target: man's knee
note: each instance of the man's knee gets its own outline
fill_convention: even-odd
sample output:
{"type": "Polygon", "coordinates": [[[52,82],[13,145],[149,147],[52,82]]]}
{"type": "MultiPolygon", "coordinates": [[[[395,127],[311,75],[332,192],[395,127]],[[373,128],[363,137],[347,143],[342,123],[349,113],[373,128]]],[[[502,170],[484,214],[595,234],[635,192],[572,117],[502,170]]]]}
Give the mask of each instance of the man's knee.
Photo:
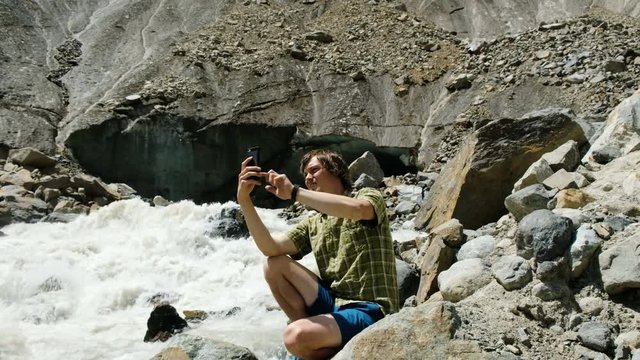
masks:
{"type": "Polygon", "coordinates": [[[264,275],[267,281],[277,278],[281,277],[291,259],[285,255],[278,256],[273,256],[269,257],[265,260],[263,269],[264,271],[264,275]]]}
{"type": "Polygon", "coordinates": [[[291,322],[285,329],[283,336],[284,344],[288,351],[299,356],[303,356],[313,350],[311,346],[314,339],[311,338],[310,333],[305,326],[298,322],[291,322]]]}

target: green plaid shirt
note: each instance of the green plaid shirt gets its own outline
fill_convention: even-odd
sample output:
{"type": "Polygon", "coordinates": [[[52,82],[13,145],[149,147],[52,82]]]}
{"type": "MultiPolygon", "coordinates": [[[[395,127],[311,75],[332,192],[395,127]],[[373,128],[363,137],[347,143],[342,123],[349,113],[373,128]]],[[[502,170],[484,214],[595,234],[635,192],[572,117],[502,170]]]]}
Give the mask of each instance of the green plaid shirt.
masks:
{"type": "Polygon", "coordinates": [[[330,288],[335,297],[338,305],[355,301],[368,301],[377,303],[381,306],[384,313],[388,314],[399,310],[399,300],[396,271],[392,240],[384,199],[379,191],[371,188],[363,188],[356,193],[355,198],[368,200],[374,208],[378,220],[358,221],[320,214],[308,217],[286,234],[293,241],[302,256],[313,251],[317,262],[321,278],[330,288]]]}

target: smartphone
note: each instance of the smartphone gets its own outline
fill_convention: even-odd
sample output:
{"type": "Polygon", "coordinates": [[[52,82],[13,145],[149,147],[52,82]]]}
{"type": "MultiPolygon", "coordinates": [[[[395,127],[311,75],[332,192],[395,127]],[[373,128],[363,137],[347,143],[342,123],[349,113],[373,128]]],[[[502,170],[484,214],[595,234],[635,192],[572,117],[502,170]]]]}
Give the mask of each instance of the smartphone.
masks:
{"type": "MultiPolygon", "coordinates": [[[[255,147],[250,147],[247,151],[247,155],[248,157],[252,157],[252,159],[248,164],[248,166],[260,166],[260,147],[258,146],[253,146],[255,147]]],[[[251,177],[251,179],[260,181],[262,179],[259,177],[251,177]]]]}

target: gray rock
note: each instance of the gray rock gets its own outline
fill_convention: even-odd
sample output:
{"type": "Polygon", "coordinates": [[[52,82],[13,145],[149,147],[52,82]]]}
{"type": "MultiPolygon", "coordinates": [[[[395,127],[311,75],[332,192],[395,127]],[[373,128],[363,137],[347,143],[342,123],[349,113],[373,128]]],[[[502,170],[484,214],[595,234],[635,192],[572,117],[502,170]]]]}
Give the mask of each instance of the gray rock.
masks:
{"type": "Polygon", "coordinates": [[[157,360],[166,359],[168,355],[169,349],[173,349],[178,348],[183,356],[178,358],[187,358],[191,360],[222,359],[253,360],[257,360],[257,358],[249,349],[226,342],[205,337],[188,334],[179,334],[171,338],[168,344],[168,348],[155,356],[150,360],[157,360]]]}
{"type": "Polygon", "coordinates": [[[620,149],[612,145],[607,145],[591,150],[591,158],[596,162],[600,164],[606,164],[617,158],[621,156],[621,152],[620,149]]]}
{"type": "Polygon", "coordinates": [[[0,202],[0,207],[5,209],[2,221],[6,223],[9,222],[27,222],[29,223],[36,222],[46,215],[49,211],[47,203],[37,198],[12,195],[4,197],[0,202]]]}
{"type": "Polygon", "coordinates": [[[401,304],[405,302],[409,297],[414,296],[415,298],[416,291],[417,292],[420,280],[419,276],[416,270],[408,263],[404,261],[396,259],[396,263],[397,283],[399,288],[400,302],[401,304]]]}
{"type": "Polygon", "coordinates": [[[579,149],[578,144],[575,140],[570,140],[551,152],[542,155],[541,159],[546,160],[551,168],[554,172],[563,169],[569,172],[574,171],[580,162],[579,149]]]}
{"type": "Polygon", "coordinates": [[[447,270],[438,274],[438,286],[442,295],[444,300],[455,302],[459,301],[473,294],[474,292],[488,284],[491,280],[490,274],[482,263],[482,260],[478,258],[473,258],[456,262],[447,270]]]}
{"type": "Polygon", "coordinates": [[[552,210],[554,214],[568,218],[572,221],[573,227],[576,231],[583,223],[587,222],[588,218],[584,215],[580,209],[564,208],[557,208],[552,210]]]}
{"type": "Polygon", "coordinates": [[[576,344],[573,350],[577,359],[601,360],[612,360],[609,356],[604,353],[590,349],[579,344],[576,344]]]}
{"type": "Polygon", "coordinates": [[[571,274],[573,278],[577,278],[582,274],[589,264],[592,257],[596,251],[601,245],[601,240],[594,230],[592,229],[590,224],[582,224],[576,233],[575,239],[570,248],[571,270],[571,274]]]}
{"type": "Polygon", "coordinates": [[[457,261],[468,259],[477,258],[481,259],[491,254],[495,247],[496,241],[494,237],[489,235],[485,235],[473,239],[469,241],[462,245],[457,254],[457,261]]]}
{"type": "Polygon", "coordinates": [[[612,337],[611,331],[607,325],[599,322],[586,322],[579,327],[578,334],[578,338],[582,345],[594,350],[601,351],[605,351],[610,345],[612,341],[611,335],[612,337]]]}
{"type": "Polygon", "coordinates": [[[637,221],[627,216],[621,215],[614,215],[612,216],[607,216],[604,222],[610,226],[612,230],[616,232],[620,232],[624,230],[627,226],[636,222],[637,221]]]}
{"type": "Polygon", "coordinates": [[[534,184],[516,192],[506,197],[504,203],[508,211],[519,221],[529,214],[536,210],[543,209],[547,209],[548,202],[552,199],[555,194],[555,191],[549,191],[541,184],[534,184]]]}
{"type": "Polygon", "coordinates": [[[585,74],[573,74],[569,76],[566,79],[567,82],[573,84],[580,84],[586,81],[587,77],[585,74]]]}
{"type": "Polygon", "coordinates": [[[598,316],[602,312],[603,308],[603,299],[596,297],[586,297],[578,300],[578,302],[581,311],[585,314],[591,316],[598,316]]]}
{"type": "Polygon", "coordinates": [[[453,92],[454,91],[471,88],[472,82],[475,78],[475,76],[471,74],[460,74],[451,77],[446,81],[445,85],[446,89],[453,92]]]}
{"type": "Polygon", "coordinates": [[[541,183],[547,178],[552,175],[553,175],[553,171],[549,164],[545,159],[542,158],[532,164],[526,171],[524,175],[515,183],[513,192],[516,192],[528,186],[541,183]]]}
{"type": "Polygon", "coordinates": [[[52,158],[33,148],[26,147],[28,148],[14,149],[9,151],[8,158],[13,162],[22,166],[30,166],[38,168],[45,168],[53,166],[56,164],[56,161],[52,158]]]}
{"type": "Polygon", "coordinates": [[[532,280],[532,271],[529,263],[524,258],[517,256],[501,256],[492,266],[492,272],[494,277],[505,289],[510,291],[522,288],[532,280]]]}
{"type": "Polygon", "coordinates": [[[159,207],[163,207],[168,206],[171,202],[159,195],[156,195],[153,199],[152,201],[155,206],[159,207]]]}
{"type": "Polygon", "coordinates": [[[353,183],[353,188],[357,190],[362,188],[369,187],[377,187],[380,183],[375,179],[369,175],[362,173],[353,183]]]}
{"type": "Polygon", "coordinates": [[[57,189],[44,189],[43,192],[43,197],[44,201],[49,202],[51,202],[55,200],[61,196],[61,191],[57,189]]]}
{"type": "Polygon", "coordinates": [[[640,232],[624,240],[615,246],[601,253],[599,257],[600,272],[602,276],[602,280],[605,290],[610,294],[616,294],[629,289],[640,288],[640,255],[637,250],[640,249],[640,232]]]}
{"type": "Polygon", "coordinates": [[[395,208],[395,213],[399,215],[404,215],[409,214],[414,212],[418,209],[418,205],[414,202],[406,201],[401,201],[395,208]]]}
{"type": "Polygon", "coordinates": [[[587,186],[589,183],[587,179],[582,175],[578,173],[574,172],[568,172],[563,169],[561,169],[543,181],[544,186],[550,189],[554,189],[563,190],[569,188],[581,188],[587,186]]]}
{"type": "Polygon", "coordinates": [[[604,70],[610,72],[615,73],[622,72],[626,70],[626,66],[624,62],[619,61],[615,60],[608,60],[604,62],[603,67],[604,70]]]}
{"type": "Polygon", "coordinates": [[[571,291],[564,282],[558,281],[554,281],[550,282],[543,282],[535,285],[532,289],[532,295],[537,297],[544,301],[551,301],[561,299],[566,297],[570,295],[571,291]]]}
{"type": "Polygon", "coordinates": [[[423,188],[419,186],[403,184],[395,186],[398,192],[397,196],[400,201],[406,201],[413,202],[417,204],[423,201],[423,188]]]}
{"type": "Polygon", "coordinates": [[[561,279],[565,279],[568,274],[568,267],[563,258],[555,261],[545,261],[538,264],[536,270],[536,278],[537,278],[544,282],[555,281],[561,279]]]}
{"type": "Polygon", "coordinates": [[[640,149],[640,89],[631,96],[620,103],[609,115],[602,133],[596,140],[582,159],[583,163],[592,160],[601,163],[607,163],[616,157],[621,156],[640,149]]]}
{"type": "Polygon", "coordinates": [[[366,174],[373,179],[376,184],[371,186],[376,187],[382,182],[384,177],[384,173],[377,160],[371,152],[367,151],[361,156],[352,162],[349,166],[349,171],[352,179],[358,179],[362,174],[366,174]]]}
{"type": "Polygon", "coordinates": [[[518,225],[516,237],[516,244],[518,251],[518,255],[527,258],[535,257],[537,262],[551,260],[556,257],[561,256],[571,243],[572,227],[571,220],[557,215],[548,210],[536,210],[524,217],[518,225]]]}

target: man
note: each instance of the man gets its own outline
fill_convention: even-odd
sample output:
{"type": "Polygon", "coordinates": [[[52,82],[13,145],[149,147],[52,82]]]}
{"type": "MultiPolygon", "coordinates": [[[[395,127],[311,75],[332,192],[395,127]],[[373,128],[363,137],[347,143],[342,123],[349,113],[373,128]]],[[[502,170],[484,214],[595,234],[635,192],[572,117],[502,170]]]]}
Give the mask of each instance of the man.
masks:
{"type": "Polygon", "coordinates": [[[251,157],[242,162],[237,197],[250,232],[261,252],[268,257],[265,266],[265,277],[276,300],[290,320],[284,332],[284,344],[290,353],[304,359],[325,359],[335,354],[355,335],[387,314],[397,311],[399,303],[394,254],[385,203],[379,191],[368,188],[362,189],[352,198],[345,195],[352,187],[346,162],[337,154],[327,150],[314,150],[304,156],[301,162],[301,171],[304,176],[306,189],[293,184],[287,177],[272,170],[263,173],[258,166],[248,166],[251,157]],[[291,199],[317,210],[318,214],[305,219],[286,234],[271,235],[258,216],[250,196],[251,191],[262,183],[250,177],[266,178],[266,190],[284,200],[291,199]],[[320,278],[289,257],[299,255],[303,256],[312,251],[319,267],[320,278]]]}

